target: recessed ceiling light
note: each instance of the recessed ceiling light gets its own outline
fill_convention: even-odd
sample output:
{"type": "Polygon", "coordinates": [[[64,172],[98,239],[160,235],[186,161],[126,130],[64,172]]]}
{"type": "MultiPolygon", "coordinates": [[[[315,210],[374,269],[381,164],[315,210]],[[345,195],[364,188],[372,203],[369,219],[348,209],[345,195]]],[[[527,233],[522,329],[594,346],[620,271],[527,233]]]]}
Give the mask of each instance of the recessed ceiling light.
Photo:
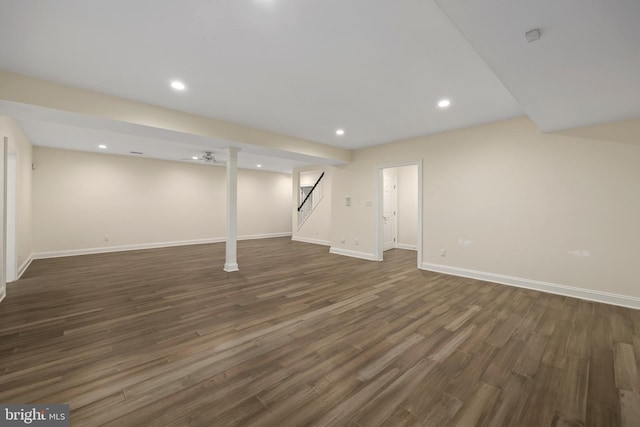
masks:
{"type": "Polygon", "coordinates": [[[257,167],[260,168],[263,166],[261,164],[257,164],[257,167]]]}
{"type": "Polygon", "coordinates": [[[344,135],[345,131],[342,129],[337,129],[336,132],[336,134],[342,136],[340,135],[344,135]]]}
{"type": "Polygon", "coordinates": [[[171,83],[171,87],[176,90],[185,90],[186,87],[185,84],[179,81],[172,81],[171,83]]]}
{"type": "Polygon", "coordinates": [[[443,99],[438,102],[438,107],[442,108],[446,108],[450,106],[451,103],[449,99],[443,99]]]}
{"type": "Polygon", "coordinates": [[[196,156],[192,156],[193,161],[194,160],[198,160],[198,157],[196,156]]]}
{"type": "Polygon", "coordinates": [[[100,149],[106,149],[107,147],[106,145],[102,145],[102,144],[98,146],[100,149]]]}

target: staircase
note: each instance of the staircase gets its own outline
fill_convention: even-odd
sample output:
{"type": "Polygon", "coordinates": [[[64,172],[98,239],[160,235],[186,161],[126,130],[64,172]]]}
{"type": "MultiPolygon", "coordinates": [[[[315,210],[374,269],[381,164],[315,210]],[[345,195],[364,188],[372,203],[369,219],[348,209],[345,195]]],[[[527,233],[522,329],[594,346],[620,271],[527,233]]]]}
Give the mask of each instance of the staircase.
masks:
{"type": "Polygon", "coordinates": [[[300,199],[303,200],[297,209],[298,213],[298,229],[302,226],[322,199],[324,195],[321,181],[325,174],[323,171],[313,186],[305,187],[300,187],[300,199]]]}

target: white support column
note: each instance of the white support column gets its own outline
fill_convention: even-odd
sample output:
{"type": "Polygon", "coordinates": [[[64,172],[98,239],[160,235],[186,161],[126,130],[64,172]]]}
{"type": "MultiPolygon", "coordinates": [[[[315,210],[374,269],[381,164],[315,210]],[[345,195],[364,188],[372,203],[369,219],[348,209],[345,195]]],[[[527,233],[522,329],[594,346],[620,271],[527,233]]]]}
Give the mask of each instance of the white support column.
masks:
{"type": "Polygon", "coordinates": [[[231,272],[239,270],[237,259],[237,155],[240,150],[229,146],[227,149],[228,154],[228,158],[226,166],[227,186],[227,207],[226,230],[226,258],[224,267],[224,271],[231,272]]]}

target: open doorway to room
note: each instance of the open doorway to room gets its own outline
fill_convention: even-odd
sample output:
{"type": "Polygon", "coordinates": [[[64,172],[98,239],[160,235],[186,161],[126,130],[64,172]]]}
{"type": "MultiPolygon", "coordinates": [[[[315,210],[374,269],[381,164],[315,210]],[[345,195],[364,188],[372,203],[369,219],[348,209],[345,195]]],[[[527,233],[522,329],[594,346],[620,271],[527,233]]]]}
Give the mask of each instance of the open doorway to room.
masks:
{"type": "Polygon", "coordinates": [[[376,231],[377,237],[376,254],[379,261],[384,260],[384,252],[393,249],[411,250],[416,251],[418,269],[421,267],[422,231],[422,161],[377,166],[377,216],[376,231]]]}
{"type": "Polygon", "coordinates": [[[382,217],[383,227],[383,252],[398,247],[398,224],[400,219],[398,209],[398,168],[388,168],[383,170],[383,196],[382,200],[383,206],[383,213],[382,217]]]}

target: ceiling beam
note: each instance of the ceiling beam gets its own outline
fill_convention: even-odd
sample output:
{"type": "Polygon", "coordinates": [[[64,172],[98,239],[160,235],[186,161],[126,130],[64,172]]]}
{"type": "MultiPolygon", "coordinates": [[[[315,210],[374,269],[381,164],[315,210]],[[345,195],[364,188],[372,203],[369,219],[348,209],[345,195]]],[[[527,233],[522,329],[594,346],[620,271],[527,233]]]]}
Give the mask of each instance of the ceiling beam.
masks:
{"type": "Polygon", "coordinates": [[[4,71],[0,71],[0,100],[13,102],[97,117],[112,120],[191,134],[299,154],[322,158],[345,163],[351,161],[352,151],[346,149],[332,146],[211,118],[192,114],[118,97],[4,71]]]}
{"type": "Polygon", "coordinates": [[[566,136],[598,140],[619,142],[629,144],[640,145],[640,119],[633,119],[599,124],[560,131],[550,133],[566,136]]]}

